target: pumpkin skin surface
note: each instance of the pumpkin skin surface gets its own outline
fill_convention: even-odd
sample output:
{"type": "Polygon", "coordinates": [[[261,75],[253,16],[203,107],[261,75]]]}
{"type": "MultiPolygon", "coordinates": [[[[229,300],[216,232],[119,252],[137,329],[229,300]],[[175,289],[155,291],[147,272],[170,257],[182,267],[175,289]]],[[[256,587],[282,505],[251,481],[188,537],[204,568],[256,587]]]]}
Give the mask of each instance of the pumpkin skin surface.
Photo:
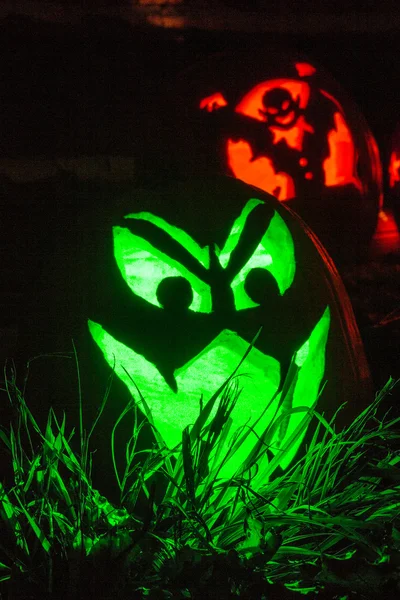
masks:
{"type": "Polygon", "coordinates": [[[160,154],[170,169],[192,174],[217,173],[231,175],[271,193],[294,209],[317,234],[334,258],[341,261],[352,260],[355,254],[364,253],[376,227],[379,206],[382,200],[382,170],[377,145],[361,113],[333,78],[313,62],[293,53],[256,47],[252,50],[212,56],[180,74],[179,81],[171,84],[171,90],[166,104],[168,116],[157,128],[166,135],[160,154]],[[168,124],[176,126],[173,134],[168,124]]]}
{"type": "MultiPolygon", "coordinates": [[[[255,344],[239,371],[238,382],[241,392],[233,412],[233,430],[255,421],[265,411],[255,429],[258,434],[262,433],[275,412],[297,406],[310,407],[315,405],[329,416],[345,401],[357,412],[369,393],[369,374],[350,303],[332,262],[316,238],[302,221],[271,195],[233,178],[217,177],[206,180],[179,181],[154,189],[134,190],[130,199],[131,209],[116,222],[107,239],[109,262],[91,306],[88,324],[90,332],[108,364],[136,397],[138,387],[152,412],[156,426],[170,449],[179,444],[184,427],[194,423],[199,413],[201,394],[205,403],[233,372],[258,332],[255,344]],[[296,372],[291,407],[281,407],[282,389],[288,372],[296,372]],[[325,383],[320,399],[317,394],[325,383]]],[[[273,441],[276,453],[305,415],[295,414],[273,441]]],[[[243,461],[256,438],[251,438],[223,473],[230,476],[243,461]]],[[[291,462],[301,442],[300,438],[290,455],[280,465],[284,468],[291,462]]]]}

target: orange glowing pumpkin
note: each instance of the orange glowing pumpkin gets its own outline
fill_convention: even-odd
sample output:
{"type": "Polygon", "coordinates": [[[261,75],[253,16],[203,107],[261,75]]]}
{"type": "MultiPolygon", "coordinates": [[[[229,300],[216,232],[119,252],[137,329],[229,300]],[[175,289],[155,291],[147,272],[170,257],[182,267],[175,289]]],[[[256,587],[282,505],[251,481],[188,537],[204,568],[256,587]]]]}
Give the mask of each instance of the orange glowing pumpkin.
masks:
{"type": "Polygon", "coordinates": [[[270,193],[296,210],[313,229],[337,259],[344,259],[366,249],[373,233],[382,199],[382,172],[378,149],[372,134],[360,112],[333,79],[312,62],[291,54],[257,48],[252,51],[210,57],[207,61],[181,74],[179,82],[174,82],[171,99],[179,123],[172,117],[176,130],[169,133],[168,164],[176,171],[179,167],[187,173],[199,174],[217,172],[231,175],[270,193]]]}
{"type": "MultiPolygon", "coordinates": [[[[291,79],[273,79],[256,85],[244,96],[234,109],[235,113],[249,118],[266,125],[264,148],[255,149],[251,140],[228,138],[226,142],[227,163],[234,176],[275,195],[281,202],[295,197],[302,181],[308,182],[317,180],[319,185],[330,187],[350,184],[362,191],[362,184],[356,170],[357,158],[354,141],[344,116],[341,106],[325,91],[319,90],[318,102],[331,120],[331,127],[324,135],[322,142],[326,158],[321,158],[321,147],[318,152],[313,151],[314,139],[319,133],[318,124],[312,124],[313,114],[307,115],[307,108],[310,102],[311,88],[308,82],[291,79]],[[297,163],[295,169],[288,169],[289,161],[282,166],[291,172],[279,171],[279,153],[292,151],[297,163]]],[[[218,93],[200,101],[200,108],[206,108],[209,112],[229,105],[222,95],[218,93]]],[[[295,65],[298,72],[304,73],[304,63],[295,65]]],[[[315,70],[310,64],[306,76],[314,74],[315,70]]]]}

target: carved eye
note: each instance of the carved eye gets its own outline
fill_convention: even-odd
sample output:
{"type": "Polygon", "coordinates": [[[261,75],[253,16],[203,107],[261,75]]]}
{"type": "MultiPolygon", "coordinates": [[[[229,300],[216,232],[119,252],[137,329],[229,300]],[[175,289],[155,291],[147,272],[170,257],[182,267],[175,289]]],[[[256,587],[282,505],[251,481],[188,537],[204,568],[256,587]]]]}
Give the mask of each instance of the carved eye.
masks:
{"type": "Polygon", "coordinates": [[[161,280],[157,288],[156,293],[157,299],[160,305],[171,312],[177,311],[178,312],[187,310],[192,305],[194,296],[192,288],[188,280],[179,276],[174,277],[167,277],[161,280]]]}
{"type": "Polygon", "coordinates": [[[270,293],[283,295],[291,285],[295,275],[296,265],[294,251],[294,244],[292,236],[282,217],[276,211],[267,230],[253,254],[235,277],[231,283],[231,287],[234,293],[235,307],[239,310],[258,306],[264,298],[268,299],[270,293]],[[275,287],[271,281],[271,275],[276,283],[275,287]],[[266,271],[265,276],[260,271],[266,271]]]}
{"type": "MultiPolygon", "coordinates": [[[[133,293],[156,306],[172,309],[175,300],[176,308],[187,308],[195,312],[210,313],[212,307],[210,286],[203,281],[178,261],[170,257],[142,237],[131,232],[128,228],[116,226],[113,230],[114,238],[114,255],[118,266],[123,277],[133,293]]],[[[198,254],[200,255],[202,249],[198,249],[198,254]]],[[[172,228],[168,233],[173,233],[172,228]]]]}
{"type": "Polygon", "coordinates": [[[247,275],[244,282],[244,291],[247,295],[255,304],[260,305],[266,302],[271,302],[279,296],[279,289],[276,281],[272,274],[264,268],[257,267],[250,270],[247,275]]]}
{"type": "MultiPolygon", "coordinates": [[[[170,311],[190,310],[194,312],[212,313],[212,292],[208,277],[210,266],[209,247],[200,247],[186,232],[169,224],[162,219],[149,213],[137,213],[124,218],[134,220],[125,227],[117,226],[113,227],[114,241],[114,256],[123,277],[134,294],[154,305],[170,311]],[[151,231],[161,233],[163,238],[152,237],[151,231]],[[138,223],[142,227],[142,233],[137,233],[138,223]],[[147,233],[143,228],[144,224],[147,228],[147,233]]],[[[222,268],[230,270],[229,278],[227,284],[232,289],[236,311],[257,306],[267,299],[284,293],[292,283],[296,269],[293,240],[290,231],[281,216],[274,212],[269,224],[258,245],[251,256],[232,270],[232,257],[238,245],[243,242],[243,234],[249,216],[256,207],[264,203],[258,199],[250,199],[235,222],[221,251],[217,247],[217,256],[222,268]]]]}

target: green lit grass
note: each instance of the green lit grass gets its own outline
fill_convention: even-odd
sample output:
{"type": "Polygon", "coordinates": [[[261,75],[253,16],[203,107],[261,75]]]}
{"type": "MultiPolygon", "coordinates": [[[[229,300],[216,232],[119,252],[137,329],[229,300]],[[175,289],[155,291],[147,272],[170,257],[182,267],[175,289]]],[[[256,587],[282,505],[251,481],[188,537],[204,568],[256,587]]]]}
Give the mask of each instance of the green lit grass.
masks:
{"type": "Polygon", "coordinates": [[[345,431],[335,432],[334,418],[329,424],[317,411],[308,410],[286,446],[277,452],[268,448],[283,420],[273,421],[258,441],[235,477],[228,480],[218,477],[227,456],[222,453],[227,436],[235,435],[230,452],[234,453],[251,430],[247,428],[232,432],[230,414],[245,382],[233,374],[211,398],[202,402],[196,423],[183,431],[182,442],[170,451],[152,424],[152,416],[139,390],[111,430],[111,450],[114,456],[120,422],[130,414],[133,424],[132,435],[125,450],[126,464],[122,472],[114,459],[116,484],[120,492],[120,505],[112,505],[92,487],[90,438],[107,400],[107,389],[96,420],[88,430],[83,422],[81,397],[78,389],[80,410],[77,434],[65,418],[50,409],[46,426],[41,429],[27,406],[12,367],[5,366],[6,391],[15,416],[10,425],[0,427],[0,443],[5,447],[12,471],[11,483],[0,483],[0,599],[93,598],[216,598],[280,599],[302,597],[340,599],[397,597],[400,578],[400,420],[382,412],[383,400],[399,390],[391,379],[373,402],[345,431]],[[303,457],[282,473],[278,465],[312,418],[315,432],[303,457]],[[142,427],[149,425],[139,418],[138,402],[143,405],[158,446],[148,450],[136,450],[142,427]],[[164,490],[162,498],[156,500],[156,486],[164,490]],[[78,439],[78,451],[72,449],[73,439],[78,439]],[[212,419],[208,419],[215,404],[217,409],[212,419]]]}

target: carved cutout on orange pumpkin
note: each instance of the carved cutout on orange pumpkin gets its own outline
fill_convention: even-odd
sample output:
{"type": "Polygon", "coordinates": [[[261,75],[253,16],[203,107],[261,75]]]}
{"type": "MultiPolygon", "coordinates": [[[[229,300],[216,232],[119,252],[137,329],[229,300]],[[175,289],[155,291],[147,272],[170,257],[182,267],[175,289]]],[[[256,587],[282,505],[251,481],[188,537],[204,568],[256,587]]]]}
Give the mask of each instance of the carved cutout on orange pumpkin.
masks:
{"type": "MultiPolygon", "coordinates": [[[[250,132],[248,140],[243,137],[243,127],[240,135],[228,134],[225,144],[227,165],[234,176],[247,183],[255,185],[272,194],[281,201],[292,199],[298,194],[297,186],[303,181],[310,182],[306,185],[326,187],[351,185],[362,192],[362,185],[357,173],[358,158],[353,138],[344,116],[344,112],[340,104],[332,95],[321,89],[313,90],[306,81],[284,78],[265,81],[256,85],[242,98],[234,109],[236,114],[265,125],[265,135],[261,132],[258,139],[265,138],[265,142],[253,145],[250,132]],[[329,125],[321,125],[309,108],[310,100],[319,107],[323,105],[322,111],[326,113],[329,125]],[[309,136],[316,136],[313,148],[309,142],[309,136]],[[322,155],[319,159],[315,147],[322,155]],[[297,166],[293,170],[293,159],[297,166]],[[302,154],[297,159],[295,154],[302,154]],[[321,152],[321,146],[326,147],[321,152]]],[[[229,105],[226,99],[219,92],[202,99],[199,107],[209,112],[229,105]]],[[[308,63],[296,63],[296,69],[301,77],[313,75],[317,70],[308,63]]]]}
{"type": "MultiPolygon", "coordinates": [[[[315,134],[315,128],[307,120],[305,113],[311,93],[309,84],[301,81],[282,79],[264,82],[255,86],[239,103],[235,111],[246,116],[266,123],[272,135],[272,144],[276,145],[282,141],[290,148],[299,152],[303,151],[305,134],[315,134]],[[284,94],[290,94],[292,106],[288,105],[288,101],[284,94]],[[280,91],[281,106],[279,106],[277,90],[280,91]],[[272,97],[272,107],[268,104],[272,97]]],[[[249,144],[245,147],[246,142],[240,144],[229,139],[227,143],[228,164],[236,177],[258,186],[272,194],[282,201],[292,198],[296,195],[295,182],[289,173],[275,170],[272,157],[264,156],[254,157],[249,144]]],[[[324,186],[329,187],[351,184],[361,191],[361,183],[356,174],[357,157],[353,139],[344,118],[340,104],[329,94],[321,90],[321,93],[340,110],[333,113],[334,128],[327,132],[328,155],[322,163],[324,186]]],[[[314,180],[314,173],[310,170],[303,175],[308,182],[314,180]]],[[[302,156],[299,160],[300,166],[307,166],[308,160],[302,156]]]]}
{"type": "Polygon", "coordinates": [[[273,195],[281,201],[295,197],[295,187],[293,179],[289,174],[275,170],[272,160],[264,156],[252,161],[253,152],[250,144],[244,140],[234,141],[229,139],[227,143],[227,149],[228,165],[235,176],[245,182],[256,186],[273,195]]]}
{"type": "Polygon", "coordinates": [[[392,189],[396,184],[396,183],[400,183],[400,155],[395,151],[393,151],[390,158],[389,169],[389,185],[392,189]]]}
{"type": "Polygon", "coordinates": [[[273,144],[277,144],[283,138],[289,147],[301,151],[303,146],[303,140],[305,132],[313,133],[313,127],[302,117],[301,113],[307,106],[310,94],[310,87],[307,83],[295,80],[283,79],[275,79],[258,84],[241,100],[234,111],[267,124],[273,136],[273,144]],[[279,114],[283,115],[288,112],[283,103],[291,101],[290,112],[292,117],[290,123],[279,122],[279,114]],[[277,102],[275,96],[278,90],[282,95],[277,102]],[[275,119],[271,119],[273,110],[277,111],[275,119]],[[282,98],[285,92],[287,97],[282,98]]]}
{"type": "Polygon", "coordinates": [[[305,62],[298,62],[294,65],[297,71],[299,76],[302,77],[310,76],[316,73],[316,68],[309,63],[305,62]]]}
{"type": "Polygon", "coordinates": [[[353,141],[349,130],[341,113],[337,112],[334,114],[335,128],[328,133],[329,156],[323,162],[323,167],[325,178],[325,186],[330,187],[341,185],[352,184],[362,192],[362,187],[361,182],[355,174],[355,169],[357,162],[357,158],[353,141]]]}
{"type": "Polygon", "coordinates": [[[220,91],[202,99],[198,107],[203,110],[204,108],[207,112],[211,112],[217,109],[228,105],[228,103],[220,91]]]}

